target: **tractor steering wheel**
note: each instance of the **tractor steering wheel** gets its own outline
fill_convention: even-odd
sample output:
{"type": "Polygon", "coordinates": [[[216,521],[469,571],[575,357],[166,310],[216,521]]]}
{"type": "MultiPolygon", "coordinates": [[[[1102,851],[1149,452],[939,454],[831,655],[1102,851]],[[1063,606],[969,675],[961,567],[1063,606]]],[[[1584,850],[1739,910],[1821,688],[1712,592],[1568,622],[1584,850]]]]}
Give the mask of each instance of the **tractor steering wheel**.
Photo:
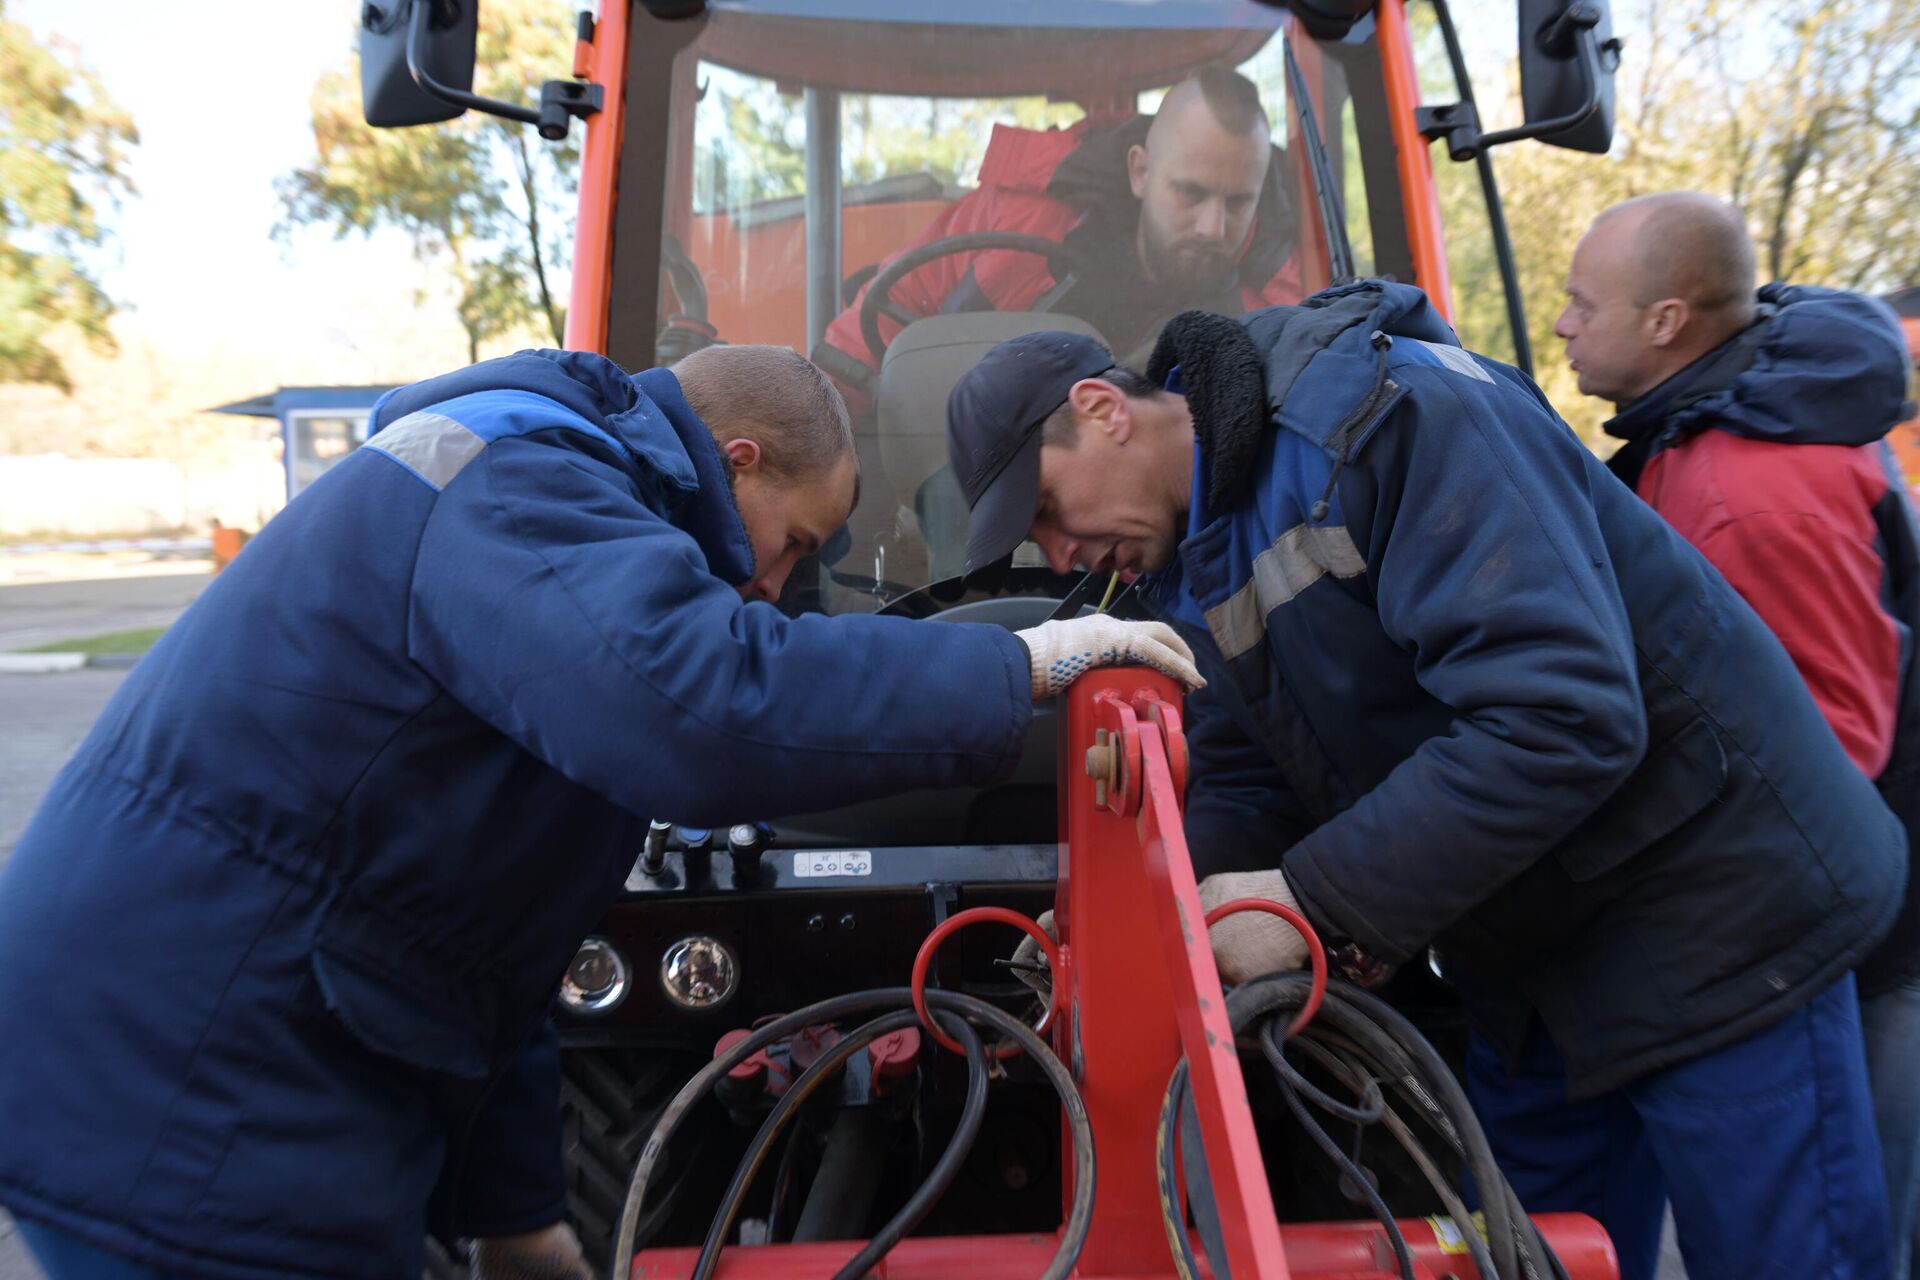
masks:
{"type": "Polygon", "coordinates": [[[891,290],[909,273],[944,256],[990,250],[1032,253],[1045,258],[1057,282],[1067,278],[1069,263],[1063,244],[1040,236],[1008,232],[984,232],[942,237],[907,250],[878,273],[869,284],[859,310],[860,331],[876,362],[883,361],[888,343],[880,334],[879,317],[883,313],[903,326],[923,317],[915,316],[890,298],[891,290]]]}

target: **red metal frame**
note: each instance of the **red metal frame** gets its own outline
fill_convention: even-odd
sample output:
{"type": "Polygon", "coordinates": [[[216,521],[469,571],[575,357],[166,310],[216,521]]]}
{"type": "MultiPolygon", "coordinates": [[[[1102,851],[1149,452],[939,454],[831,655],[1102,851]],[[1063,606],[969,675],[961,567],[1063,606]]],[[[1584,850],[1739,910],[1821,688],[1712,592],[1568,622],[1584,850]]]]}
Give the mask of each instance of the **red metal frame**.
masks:
{"type": "Polygon", "coordinates": [[[602,110],[586,118],[580,173],[571,292],[566,321],[565,346],[571,350],[606,352],[612,269],[612,232],[618,164],[626,115],[624,97],[631,18],[625,0],[609,0],[595,25],[591,46],[575,45],[575,75],[587,66],[591,81],[601,87],[604,97],[602,110]]]}
{"type": "Polygon", "coordinates": [[[1194,878],[1180,825],[1186,759],[1175,684],[1165,678],[1127,669],[1090,672],[1066,694],[1060,780],[1063,820],[1056,927],[1062,942],[1067,991],[1066,1017],[1056,1025],[1056,1050],[1074,1069],[1093,1121],[1098,1174],[1092,1233],[1078,1271],[1087,1277],[1139,1275],[1146,1258],[1163,1270],[1171,1267],[1160,1206],[1154,1143],[1160,1100],[1184,1047],[1232,1274],[1285,1280],[1290,1274],[1282,1246],[1194,878]]]}
{"type": "MultiPolygon", "coordinates": [[[[579,190],[574,267],[565,338],[567,348],[602,352],[606,349],[611,282],[612,232],[618,165],[626,114],[624,101],[631,20],[624,1],[604,6],[591,44],[575,47],[575,74],[584,68],[604,93],[604,109],[586,120],[579,190]]],[[[1453,303],[1438,200],[1428,142],[1414,124],[1421,93],[1403,0],[1379,0],[1376,17],[1384,83],[1415,279],[1445,319],[1452,319],[1453,303]]],[[[1313,244],[1325,263],[1325,246],[1317,226],[1310,223],[1303,248],[1313,244]]],[[[681,168],[691,165],[690,151],[682,145],[672,163],[681,168]]],[[[1314,52],[1310,43],[1302,47],[1307,60],[1314,52]]],[[[686,227],[675,226],[675,233],[686,239],[686,227]]],[[[690,67],[675,74],[691,75],[690,67]]]]}
{"type": "MultiPolygon", "coordinates": [[[[1061,840],[1054,1045],[1079,1084],[1093,1126],[1097,1177],[1092,1227],[1074,1275],[1092,1280],[1171,1280],[1176,1274],[1163,1227],[1156,1173],[1155,1133],[1161,1101],[1176,1063],[1185,1056],[1230,1269],[1241,1280],[1390,1280],[1398,1274],[1383,1229],[1369,1222],[1278,1225],[1180,821],[1188,761],[1176,685],[1153,672],[1127,669],[1090,672],[1064,695],[1060,751],[1061,840]]],[[[1057,1235],[915,1238],[900,1243],[871,1274],[890,1280],[939,1280],[1040,1274],[1058,1246],[1057,1235]]],[[[719,1280],[804,1280],[831,1276],[862,1244],[847,1242],[728,1249],[718,1269],[719,1280]]],[[[1537,1220],[1574,1280],[1618,1280],[1613,1250],[1599,1224],[1581,1215],[1546,1215],[1537,1220]]],[[[1475,1277],[1471,1259],[1438,1219],[1401,1222],[1420,1280],[1475,1277]]],[[[697,1248],[645,1250],[633,1261],[632,1280],[680,1280],[697,1264],[697,1248]]]]}
{"type": "Polygon", "coordinates": [[[1377,38],[1381,56],[1383,83],[1400,181],[1404,218],[1417,283],[1443,317],[1451,323],[1454,312],[1437,187],[1434,178],[1429,140],[1420,133],[1416,122],[1421,94],[1404,0],[1380,0],[1376,12],[1377,38]]]}

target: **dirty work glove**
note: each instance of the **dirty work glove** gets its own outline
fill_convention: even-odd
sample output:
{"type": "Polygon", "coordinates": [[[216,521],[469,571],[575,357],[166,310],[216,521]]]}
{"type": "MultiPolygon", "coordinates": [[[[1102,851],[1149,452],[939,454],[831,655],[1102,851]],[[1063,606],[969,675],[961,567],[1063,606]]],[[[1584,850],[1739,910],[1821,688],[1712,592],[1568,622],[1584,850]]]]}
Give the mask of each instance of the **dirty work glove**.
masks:
{"type": "Polygon", "coordinates": [[[474,1245],[472,1257],[475,1280],[595,1280],[574,1231],[566,1222],[560,1222],[540,1230],[520,1235],[483,1238],[474,1245]]]}
{"type": "Polygon", "coordinates": [[[1194,665],[1192,651],[1169,626],[1155,622],[1129,622],[1098,614],[1084,617],[1050,621],[1016,634],[1029,651],[1033,698],[1050,698],[1089,670],[1097,666],[1145,665],[1183,683],[1190,691],[1206,686],[1194,665]]]}
{"type": "MultiPolygon", "coordinates": [[[[1044,1000],[1051,997],[1051,974],[1046,957],[1039,945],[1031,936],[1023,933],[1010,964],[1014,975],[1044,1000]]],[[[1057,941],[1058,936],[1054,926],[1054,913],[1050,908],[1037,917],[1035,921],[1047,935],[1057,941]]]]}
{"type": "MultiPolygon", "coordinates": [[[[1276,916],[1250,911],[1236,914],[1209,928],[1209,936],[1217,966],[1224,981],[1235,985],[1274,972],[1301,969],[1308,955],[1307,943],[1297,930],[1276,916]]],[[[1198,883],[1199,897],[1205,912],[1235,899],[1254,898],[1270,900],[1298,910],[1298,904],[1280,869],[1266,871],[1214,874],[1198,883]]]]}

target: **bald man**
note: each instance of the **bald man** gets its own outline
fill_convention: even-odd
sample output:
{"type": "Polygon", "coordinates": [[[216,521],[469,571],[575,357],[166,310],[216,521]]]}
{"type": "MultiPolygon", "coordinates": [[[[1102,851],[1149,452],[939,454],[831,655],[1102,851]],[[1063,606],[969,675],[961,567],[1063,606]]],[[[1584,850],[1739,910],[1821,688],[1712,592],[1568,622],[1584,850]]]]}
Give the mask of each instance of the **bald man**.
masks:
{"type": "MultiPolygon", "coordinates": [[[[1833,290],[1773,285],[1754,293],[1755,255],[1742,217],[1717,198],[1681,191],[1632,199],[1603,212],[1576,249],[1567,281],[1568,304],[1556,325],[1583,391],[1619,406],[1605,429],[1625,442],[1609,465],[1718,568],[1782,641],[1850,759],[1871,778],[1912,835],[1920,828],[1920,682],[1913,678],[1911,655],[1920,618],[1920,547],[1894,459],[1883,438],[1904,416],[1907,356],[1897,321],[1881,302],[1833,290]]],[[[1867,1060],[1891,1200],[1895,1276],[1909,1275],[1920,1134],[1920,882],[1909,869],[1906,905],[1890,935],[1856,972],[1867,1060]]]]}
{"type": "MultiPolygon", "coordinates": [[[[1057,279],[1047,259],[1025,252],[973,251],[944,255],[907,274],[891,291],[892,301],[914,317],[975,310],[1042,310],[1086,319],[1122,357],[1149,344],[1166,319],[1189,307],[1229,314],[1299,300],[1303,289],[1291,255],[1296,232],[1264,110],[1254,84],[1232,70],[1210,67],[1172,86],[1155,115],[1101,122],[1088,118],[1068,129],[1031,130],[996,124],[981,166],[977,189],[947,208],[906,251],[941,239],[983,232],[1019,232],[1062,243],[1071,271],[1057,279]]],[[[833,323],[812,358],[835,379],[856,411],[864,405],[880,360],[863,339],[859,315],[867,289],[833,323]]],[[[895,318],[881,318],[880,335],[889,342],[902,326],[895,318]]]]}

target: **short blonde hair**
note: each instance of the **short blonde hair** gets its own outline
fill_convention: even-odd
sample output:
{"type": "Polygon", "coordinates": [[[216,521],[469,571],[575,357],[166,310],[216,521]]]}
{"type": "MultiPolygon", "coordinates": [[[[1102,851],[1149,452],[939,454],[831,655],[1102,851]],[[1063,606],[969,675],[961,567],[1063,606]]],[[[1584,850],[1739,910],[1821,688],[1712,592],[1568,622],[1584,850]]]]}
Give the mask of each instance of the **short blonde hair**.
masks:
{"type": "Polygon", "coordinates": [[[816,366],[787,347],[767,345],[714,345],[689,354],[672,367],[687,401],[719,442],[743,437],[757,443],[769,474],[782,478],[813,478],[855,454],[849,413],[838,390],[816,366]]]}

